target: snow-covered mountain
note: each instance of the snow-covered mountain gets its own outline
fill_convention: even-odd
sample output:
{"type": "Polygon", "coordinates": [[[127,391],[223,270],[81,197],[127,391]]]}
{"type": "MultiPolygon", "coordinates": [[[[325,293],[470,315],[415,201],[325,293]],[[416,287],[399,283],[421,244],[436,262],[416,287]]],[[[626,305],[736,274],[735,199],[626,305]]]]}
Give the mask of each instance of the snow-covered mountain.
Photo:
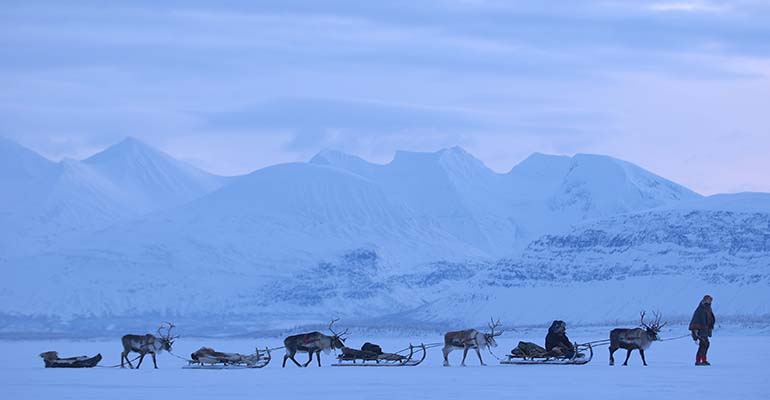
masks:
{"type": "Polygon", "coordinates": [[[66,159],[56,164],[7,139],[0,139],[0,176],[5,194],[0,202],[0,221],[3,226],[0,236],[3,240],[0,250],[5,254],[27,254],[49,247],[63,235],[75,231],[90,231],[151,212],[186,203],[222,186],[224,178],[211,175],[179,161],[131,137],[83,161],[66,159]]]}
{"type": "Polygon", "coordinates": [[[83,164],[89,165],[107,180],[119,187],[132,206],[132,212],[136,215],[183,204],[215,190],[223,185],[223,178],[212,175],[183,162],[179,161],[160,151],[153,148],[134,138],[130,137],[117,144],[84,160],[83,164]]]}
{"type": "MultiPolygon", "coordinates": [[[[71,219],[93,209],[108,222],[54,237],[44,245],[21,238],[33,251],[0,259],[0,269],[11,272],[0,286],[0,319],[17,321],[84,318],[97,321],[164,316],[231,323],[258,318],[264,324],[288,324],[323,319],[332,314],[367,324],[419,321],[438,324],[465,323],[492,314],[516,323],[537,323],[557,316],[577,323],[632,319],[641,308],[659,309],[673,318],[682,318],[704,291],[716,295],[724,315],[769,316],[770,194],[719,195],[706,198],[625,161],[599,155],[554,156],[534,154],[505,174],[496,173],[458,147],[432,153],[398,152],[388,164],[375,164],[341,152],[323,151],[306,163],[281,164],[225,181],[182,164],[131,138],[83,162],[52,163],[18,146],[4,144],[3,185],[42,187],[45,200],[65,198],[47,194],[78,186],[71,219]],[[72,178],[61,178],[65,165],[72,178]]],[[[12,214],[26,207],[17,199],[2,203],[12,214]]],[[[38,213],[44,226],[58,220],[38,213]]],[[[14,235],[4,227],[3,239],[14,235]]]]}
{"type": "Polygon", "coordinates": [[[521,254],[465,269],[459,281],[474,288],[459,287],[457,269],[432,281],[434,297],[424,306],[414,311],[416,319],[450,319],[456,312],[449,304],[463,304],[469,312],[499,315],[521,321],[543,321],[542,316],[557,313],[575,321],[612,321],[645,308],[663,311],[668,318],[685,320],[693,303],[708,292],[718,300],[720,313],[727,316],[753,318],[770,317],[770,195],[758,192],[715,196],[578,224],[565,233],[546,235],[530,243],[521,254]],[[467,301],[469,292],[485,293],[481,301],[467,301]]]}
{"type": "Polygon", "coordinates": [[[697,199],[701,196],[682,186],[655,175],[627,162],[606,156],[581,154],[571,157],[534,154],[516,166],[508,174],[497,174],[485,166],[482,162],[458,147],[431,153],[397,152],[393,160],[385,165],[372,164],[354,156],[332,151],[323,151],[309,162],[333,166],[350,171],[378,183],[388,195],[406,204],[421,218],[438,223],[446,231],[463,241],[496,256],[511,254],[511,249],[525,246],[539,235],[564,229],[578,222],[697,199]]]}

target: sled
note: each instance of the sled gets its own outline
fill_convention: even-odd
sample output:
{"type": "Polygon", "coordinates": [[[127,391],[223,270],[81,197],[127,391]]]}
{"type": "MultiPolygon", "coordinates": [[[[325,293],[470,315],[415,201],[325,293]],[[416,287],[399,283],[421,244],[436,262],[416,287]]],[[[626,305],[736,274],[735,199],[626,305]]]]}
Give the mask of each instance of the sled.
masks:
{"type": "Polygon", "coordinates": [[[338,355],[337,360],[332,366],[378,367],[393,367],[416,366],[420,364],[426,357],[426,346],[422,344],[418,346],[414,346],[410,344],[408,348],[395,353],[379,353],[354,349],[346,347],[342,349],[342,354],[338,355]]]}
{"type": "Polygon", "coordinates": [[[268,365],[271,360],[271,354],[268,348],[263,351],[258,350],[253,354],[245,355],[237,353],[228,353],[218,352],[210,348],[204,347],[191,354],[191,360],[188,360],[188,365],[183,366],[184,369],[247,369],[262,368],[268,365]]]}
{"type": "Polygon", "coordinates": [[[53,351],[50,351],[39,354],[44,359],[45,368],[91,368],[97,365],[101,361],[102,357],[100,353],[92,357],[84,356],[64,358],[59,358],[57,352],[53,351]]]}
{"type": "Polygon", "coordinates": [[[507,355],[505,360],[500,361],[500,364],[507,365],[584,365],[591,361],[593,354],[593,350],[591,344],[579,344],[575,343],[575,353],[571,358],[558,355],[551,352],[545,352],[538,354],[527,354],[515,351],[519,348],[513,350],[511,354],[507,355]]]}

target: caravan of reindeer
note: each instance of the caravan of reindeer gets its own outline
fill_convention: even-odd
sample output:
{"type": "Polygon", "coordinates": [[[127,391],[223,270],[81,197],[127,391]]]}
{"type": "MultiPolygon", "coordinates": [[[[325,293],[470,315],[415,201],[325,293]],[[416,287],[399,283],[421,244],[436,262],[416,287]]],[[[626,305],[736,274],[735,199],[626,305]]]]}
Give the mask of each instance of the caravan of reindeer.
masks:
{"type": "MultiPolygon", "coordinates": [[[[282,367],[290,360],[299,367],[308,367],[315,354],[319,368],[321,364],[321,352],[342,350],[333,366],[417,366],[425,359],[427,349],[441,344],[422,344],[418,346],[409,345],[406,349],[393,353],[385,353],[377,344],[365,343],[360,350],[344,346],[348,330],[336,332],[333,325],[340,319],[333,319],[328,326],[330,336],[317,331],[289,336],[284,339],[285,354],[283,358],[282,367]],[[308,353],[308,359],[303,365],[295,359],[296,353],[308,353]]],[[[654,341],[660,340],[659,333],[666,324],[661,322],[661,314],[656,312],[652,323],[645,322],[645,311],[640,314],[640,326],[636,328],[620,328],[611,330],[609,339],[581,344],[574,343],[574,354],[567,356],[553,353],[532,343],[522,342],[500,364],[506,365],[515,364],[522,365],[531,364],[580,365],[588,363],[593,355],[592,344],[609,342],[610,365],[614,365],[614,352],[620,349],[627,349],[627,354],[623,365],[626,366],[633,350],[639,350],[643,365],[647,366],[645,352],[654,341]]],[[[445,332],[442,351],[445,366],[449,366],[449,354],[456,349],[463,349],[461,365],[465,366],[468,350],[474,350],[482,366],[486,365],[480,351],[486,349],[491,353],[497,345],[496,338],[503,334],[501,321],[492,319],[488,325],[489,333],[473,329],[445,332]]],[[[171,334],[174,324],[167,322],[157,329],[157,336],[152,334],[139,335],[125,334],[121,340],[123,346],[120,367],[124,368],[126,362],[131,369],[135,367],[127,356],[131,353],[139,353],[137,370],[148,353],[152,356],[154,367],[158,369],[156,355],[164,351],[171,353],[174,342],[178,337],[171,334]]],[[[271,361],[270,349],[258,350],[252,354],[229,353],[219,352],[207,347],[203,347],[192,354],[186,368],[220,369],[235,368],[263,368],[271,361]]],[[[50,351],[41,354],[47,367],[81,368],[94,366],[101,360],[101,356],[60,358],[56,352],[50,351]]]]}

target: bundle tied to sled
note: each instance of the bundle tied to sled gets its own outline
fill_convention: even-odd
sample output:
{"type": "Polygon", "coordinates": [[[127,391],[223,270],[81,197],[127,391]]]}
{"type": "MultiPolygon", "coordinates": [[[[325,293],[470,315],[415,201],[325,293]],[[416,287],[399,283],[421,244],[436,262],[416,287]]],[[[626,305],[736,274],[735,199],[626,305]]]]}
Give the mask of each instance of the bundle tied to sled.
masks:
{"type": "Polygon", "coordinates": [[[512,350],[511,353],[513,356],[527,358],[540,358],[548,356],[549,352],[544,348],[532,342],[528,342],[520,341],[517,347],[512,350]]]}
{"type": "Polygon", "coordinates": [[[341,349],[341,353],[337,358],[339,361],[332,366],[415,366],[420,364],[425,358],[426,349],[424,345],[416,346],[411,345],[402,352],[390,353],[383,352],[382,348],[378,345],[366,342],[360,349],[345,347],[341,349]],[[415,353],[422,353],[416,358],[415,353]]]}
{"type": "Polygon", "coordinates": [[[98,354],[92,357],[86,356],[70,357],[61,359],[56,351],[48,351],[40,354],[40,356],[43,360],[46,368],[90,368],[95,366],[100,362],[102,358],[101,354],[98,354]]]}
{"type": "Polygon", "coordinates": [[[271,357],[268,348],[261,352],[258,348],[254,354],[245,354],[220,352],[208,347],[202,347],[190,355],[191,359],[187,368],[261,368],[267,365],[270,361],[271,357]]]}
{"type": "Polygon", "coordinates": [[[593,356],[593,350],[591,344],[575,344],[575,351],[570,358],[557,349],[550,351],[534,343],[520,341],[517,347],[516,346],[506,358],[499,363],[504,364],[514,364],[525,365],[534,364],[557,365],[582,365],[590,362],[593,356]]]}

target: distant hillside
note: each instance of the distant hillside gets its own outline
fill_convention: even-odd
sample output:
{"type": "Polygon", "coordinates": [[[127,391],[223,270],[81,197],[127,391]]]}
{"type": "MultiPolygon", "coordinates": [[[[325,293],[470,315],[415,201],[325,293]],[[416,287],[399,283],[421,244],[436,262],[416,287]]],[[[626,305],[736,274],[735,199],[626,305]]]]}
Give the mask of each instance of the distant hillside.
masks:
{"type": "Polygon", "coordinates": [[[80,318],[117,324],[130,319],[164,316],[229,323],[258,316],[265,325],[275,326],[327,318],[330,313],[365,324],[414,320],[435,324],[463,323],[491,315],[525,324],[559,317],[575,322],[599,322],[628,318],[642,309],[659,309],[672,318],[684,318],[697,298],[707,292],[719,298],[717,310],[724,316],[763,318],[770,314],[770,195],[755,193],[704,197],[628,162],[601,155],[554,156],[534,154],[505,174],[494,173],[460,147],[430,153],[398,152],[388,164],[376,164],[336,151],[323,151],[306,163],[280,164],[227,180],[199,171],[135,140],[131,138],[86,160],[52,163],[13,143],[2,142],[4,186],[12,187],[16,197],[1,203],[6,223],[0,233],[7,248],[24,248],[25,252],[6,252],[0,263],[7,276],[0,286],[0,320],[31,321],[80,318]]]}

